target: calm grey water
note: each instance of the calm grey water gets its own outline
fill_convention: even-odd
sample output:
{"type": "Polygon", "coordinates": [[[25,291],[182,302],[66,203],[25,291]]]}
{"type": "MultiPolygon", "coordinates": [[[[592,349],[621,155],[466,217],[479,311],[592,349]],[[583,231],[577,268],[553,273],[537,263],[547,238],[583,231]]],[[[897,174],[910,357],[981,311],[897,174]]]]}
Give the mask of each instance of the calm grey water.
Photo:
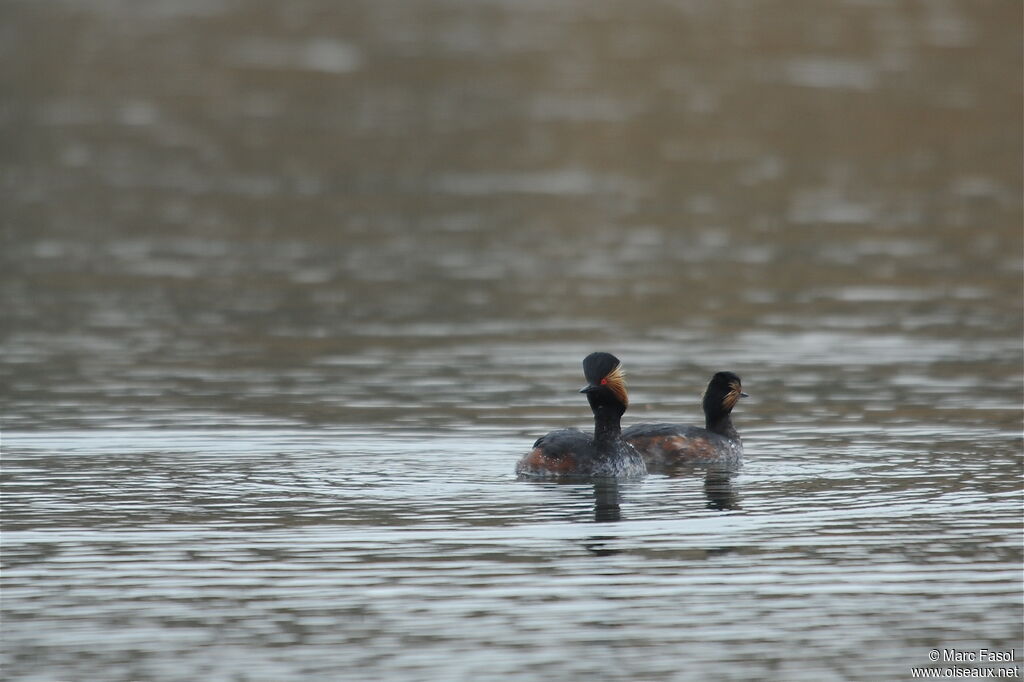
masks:
{"type": "Polygon", "coordinates": [[[0,139],[2,484],[1,671],[5,680],[363,680],[367,679],[846,680],[910,679],[932,649],[1015,650],[1013,665],[1024,665],[1022,586],[1022,10],[1019,2],[519,2],[515,1],[83,2],[39,0],[0,7],[0,139]],[[512,466],[542,432],[589,422],[579,361],[592,349],[616,352],[627,369],[632,403],[624,421],[698,421],[698,396],[713,370],[736,370],[750,394],[735,414],[748,454],[741,472],[695,471],[618,486],[516,482],[512,466]]]}

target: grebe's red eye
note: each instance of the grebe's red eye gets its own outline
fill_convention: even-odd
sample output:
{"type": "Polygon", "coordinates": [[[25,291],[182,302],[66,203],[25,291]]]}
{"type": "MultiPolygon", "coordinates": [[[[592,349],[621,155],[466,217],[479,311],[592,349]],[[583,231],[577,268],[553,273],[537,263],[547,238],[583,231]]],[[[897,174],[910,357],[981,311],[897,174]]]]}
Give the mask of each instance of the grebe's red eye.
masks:
{"type": "Polygon", "coordinates": [[[607,385],[608,381],[607,378],[602,378],[602,380],[600,382],[601,385],[607,385]]]}

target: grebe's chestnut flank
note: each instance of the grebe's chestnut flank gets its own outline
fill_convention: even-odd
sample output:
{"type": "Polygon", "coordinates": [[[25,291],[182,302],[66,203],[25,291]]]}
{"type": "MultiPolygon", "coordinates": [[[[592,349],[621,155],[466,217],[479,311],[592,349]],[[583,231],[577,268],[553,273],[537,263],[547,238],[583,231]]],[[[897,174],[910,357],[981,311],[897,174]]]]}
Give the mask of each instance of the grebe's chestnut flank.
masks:
{"type": "Polygon", "coordinates": [[[649,469],[653,471],[691,463],[721,462],[731,460],[740,461],[743,453],[742,441],[731,420],[731,413],[740,398],[748,396],[742,390],[742,383],[739,376],[731,372],[723,371],[715,374],[710,381],[704,394],[702,402],[705,415],[705,427],[663,423],[659,424],[638,424],[624,430],[622,437],[640,451],[649,469]]]}
{"type": "Polygon", "coordinates": [[[620,420],[628,404],[628,397],[623,370],[618,359],[609,353],[595,352],[587,356],[583,362],[584,375],[588,383],[580,392],[586,394],[594,416],[594,434],[589,434],[573,428],[554,431],[538,439],[534,444],[533,449],[518,462],[515,472],[522,478],[565,478],[586,477],[638,478],[646,474],[644,460],[636,450],[622,439],[620,420]]]}

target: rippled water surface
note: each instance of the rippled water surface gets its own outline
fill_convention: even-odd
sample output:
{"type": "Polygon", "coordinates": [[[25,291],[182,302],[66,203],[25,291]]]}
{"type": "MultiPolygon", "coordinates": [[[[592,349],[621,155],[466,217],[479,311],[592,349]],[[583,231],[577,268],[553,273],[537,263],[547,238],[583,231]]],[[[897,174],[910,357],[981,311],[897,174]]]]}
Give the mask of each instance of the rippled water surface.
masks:
{"type": "Polygon", "coordinates": [[[1010,650],[1022,666],[1022,407],[1021,7],[1019,3],[723,2],[403,2],[119,2],[8,1],[0,12],[0,131],[2,487],[1,674],[9,680],[577,679],[852,680],[909,679],[933,649],[1010,650]],[[741,471],[692,470],[620,485],[516,482],[512,466],[542,432],[589,421],[579,360],[592,349],[616,352],[628,372],[631,404],[624,421],[699,421],[699,395],[713,370],[736,370],[750,395],[735,413],[748,452],[741,471]]]}

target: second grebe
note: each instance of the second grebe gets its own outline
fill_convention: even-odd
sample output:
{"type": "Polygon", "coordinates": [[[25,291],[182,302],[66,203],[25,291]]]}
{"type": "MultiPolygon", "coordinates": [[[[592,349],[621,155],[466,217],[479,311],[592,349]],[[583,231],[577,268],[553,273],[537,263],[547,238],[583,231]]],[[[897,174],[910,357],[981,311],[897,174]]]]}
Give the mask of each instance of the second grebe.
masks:
{"type": "Polygon", "coordinates": [[[705,428],[668,423],[635,425],[623,430],[623,438],[639,450],[650,470],[659,470],[685,464],[730,460],[740,461],[743,453],[742,441],[731,420],[731,412],[740,398],[748,395],[742,391],[741,378],[732,372],[722,371],[715,374],[710,381],[702,399],[705,416],[705,428]]]}

